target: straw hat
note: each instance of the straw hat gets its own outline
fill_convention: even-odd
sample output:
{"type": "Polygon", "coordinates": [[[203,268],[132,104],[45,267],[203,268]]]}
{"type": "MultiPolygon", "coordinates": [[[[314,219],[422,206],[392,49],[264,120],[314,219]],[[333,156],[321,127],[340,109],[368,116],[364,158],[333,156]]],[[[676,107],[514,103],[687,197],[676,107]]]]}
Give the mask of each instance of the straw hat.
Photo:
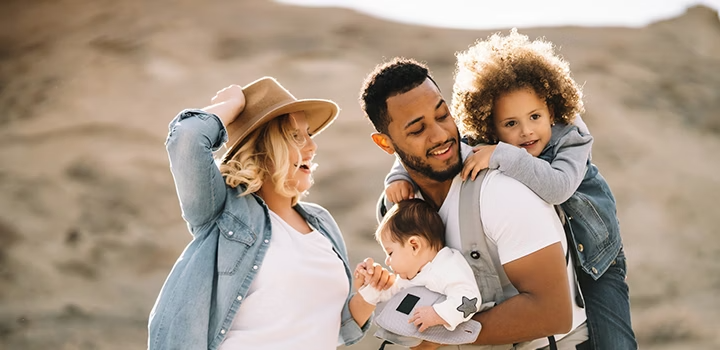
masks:
{"type": "Polygon", "coordinates": [[[265,122],[284,114],[301,111],[305,112],[309,127],[309,134],[316,135],[333,122],[339,111],[338,105],[333,101],[321,99],[297,99],[275,79],[271,77],[263,77],[243,87],[243,91],[246,102],[244,109],[233,122],[226,126],[228,135],[227,150],[221,158],[222,163],[226,163],[235,153],[240,146],[243,139],[265,122]]]}

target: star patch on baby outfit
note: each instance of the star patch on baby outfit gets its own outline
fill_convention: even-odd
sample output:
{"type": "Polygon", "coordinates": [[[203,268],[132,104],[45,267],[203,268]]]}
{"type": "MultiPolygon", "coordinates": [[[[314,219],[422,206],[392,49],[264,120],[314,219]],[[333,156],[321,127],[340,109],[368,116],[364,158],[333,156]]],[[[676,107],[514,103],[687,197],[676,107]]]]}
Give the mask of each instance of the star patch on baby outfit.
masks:
{"type": "Polygon", "coordinates": [[[478,300],[478,298],[476,297],[472,299],[468,299],[467,297],[463,296],[461,305],[457,307],[457,311],[463,312],[463,317],[466,318],[473,314],[477,311],[476,304],[478,300]]]}

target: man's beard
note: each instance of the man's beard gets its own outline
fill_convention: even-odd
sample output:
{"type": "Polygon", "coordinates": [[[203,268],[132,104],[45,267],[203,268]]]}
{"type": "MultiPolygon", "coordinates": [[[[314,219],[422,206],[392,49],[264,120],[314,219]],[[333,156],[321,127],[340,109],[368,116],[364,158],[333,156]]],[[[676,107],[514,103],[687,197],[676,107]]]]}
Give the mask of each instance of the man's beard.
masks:
{"type": "Polygon", "coordinates": [[[420,157],[409,155],[396,146],[395,150],[402,163],[408,170],[412,170],[432,180],[439,182],[444,182],[453,179],[462,170],[463,165],[461,158],[460,148],[458,144],[457,151],[457,163],[450,165],[450,167],[440,171],[435,170],[420,157]]]}

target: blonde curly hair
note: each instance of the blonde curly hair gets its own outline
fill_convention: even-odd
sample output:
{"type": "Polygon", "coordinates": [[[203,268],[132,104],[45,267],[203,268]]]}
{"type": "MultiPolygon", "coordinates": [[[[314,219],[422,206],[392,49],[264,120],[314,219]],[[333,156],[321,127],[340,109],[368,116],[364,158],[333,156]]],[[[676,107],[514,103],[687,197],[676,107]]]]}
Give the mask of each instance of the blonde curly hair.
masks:
{"type": "Polygon", "coordinates": [[[451,107],[462,135],[467,136],[470,144],[485,143],[495,143],[499,141],[493,122],[493,111],[496,100],[505,94],[522,89],[532,89],[540,99],[544,100],[553,114],[553,122],[571,124],[576,115],[584,112],[581,87],[571,77],[568,63],[553,52],[553,43],[539,39],[531,42],[526,35],[519,34],[516,29],[512,29],[509,35],[503,36],[498,33],[492,35],[483,41],[478,41],[466,51],[457,53],[457,62],[451,107]]]}
{"type": "Polygon", "coordinates": [[[293,206],[306,194],[298,191],[287,183],[287,175],[298,170],[290,161],[290,152],[295,152],[300,160],[300,150],[304,145],[297,137],[297,128],[292,117],[287,113],[271,120],[252,132],[243,140],[242,144],[230,160],[220,166],[220,171],[227,185],[233,188],[241,185],[245,187],[244,191],[240,194],[242,196],[257,192],[268,179],[272,179],[275,184],[275,191],[292,199],[293,206]]]}

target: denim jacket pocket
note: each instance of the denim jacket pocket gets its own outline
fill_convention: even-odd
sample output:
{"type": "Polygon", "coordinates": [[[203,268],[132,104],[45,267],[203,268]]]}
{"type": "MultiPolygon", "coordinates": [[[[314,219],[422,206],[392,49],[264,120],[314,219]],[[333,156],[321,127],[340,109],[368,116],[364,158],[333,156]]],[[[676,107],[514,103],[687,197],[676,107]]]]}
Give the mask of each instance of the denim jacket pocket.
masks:
{"type": "Polygon", "coordinates": [[[257,234],[244,223],[233,215],[227,212],[223,212],[217,220],[217,226],[220,232],[218,240],[217,269],[218,273],[222,275],[233,275],[245,256],[248,250],[255,242],[257,238],[257,234]]]}
{"type": "Polygon", "coordinates": [[[588,196],[579,192],[575,192],[562,206],[567,214],[577,240],[586,244],[592,244],[592,246],[597,247],[609,237],[608,228],[599,213],[595,206],[588,196]]]}

